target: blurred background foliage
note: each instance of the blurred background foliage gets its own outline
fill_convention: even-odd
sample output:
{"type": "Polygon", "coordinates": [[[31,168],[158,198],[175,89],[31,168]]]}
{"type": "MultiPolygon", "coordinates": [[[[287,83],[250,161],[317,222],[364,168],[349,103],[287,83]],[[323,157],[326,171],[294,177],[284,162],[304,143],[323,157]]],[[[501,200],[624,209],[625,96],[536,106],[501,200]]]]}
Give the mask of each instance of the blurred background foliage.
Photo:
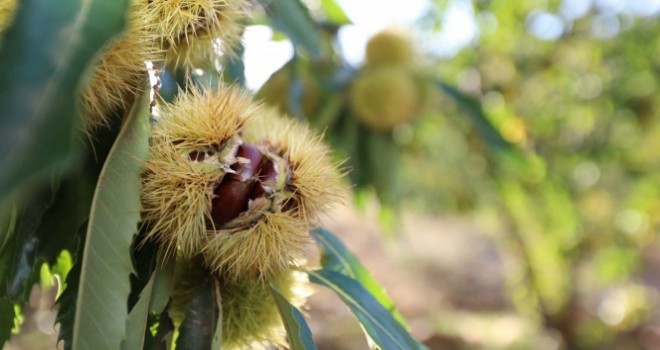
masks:
{"type": "MultiPolygon", "coordinates": [[[[382,229],[396,233],[402,208],[431,216],[458,216],[477,223],[493,233],[501,254],[510,257],[506,273],[508,297],[517,313],[543,330],[527,342],[532,348],[639,349],[660,347],[657,272],[649,274],[648,257],[657,253],[657,233],[659,223],[660,105],[660,26],[658,1],[446,1],[429,2],[411,30],[418,53],[414,70],[423,82],[424,106],[416,119],[384,132],[358,123],[349,97],[353,83],[369,65],[329,54],[326,60],[294,58],[272,77],[261,91],[290,89],[280,106],[294,116],[305,116],[327,134],[340,153],[349,157],[348,165],[357,193],[357,203],[364,206],[374,193],[379,200],[382,229]],[[550,334],[550,345],[542,345],[538,334],[550,334]]],[[[329,1],[310,2],[312,9],[319,9],[324,37],[340,52],[347,40],[341,36],[346,17],[327,10],[329,1]]],[[[379,13],[374,3],[373,17],[379,13]]]]}

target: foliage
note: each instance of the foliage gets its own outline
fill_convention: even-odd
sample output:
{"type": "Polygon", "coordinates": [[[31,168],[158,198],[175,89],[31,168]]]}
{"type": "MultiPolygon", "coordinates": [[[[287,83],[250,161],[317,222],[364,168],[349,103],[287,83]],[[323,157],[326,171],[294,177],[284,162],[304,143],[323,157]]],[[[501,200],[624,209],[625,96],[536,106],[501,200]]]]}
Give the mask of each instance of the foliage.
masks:
{"type": "Polygon", "coordinates": [[[83,80],[86,67],[100,48],[125,25],[123,15],[128,1],[119,1],[108,3],[101,1],[91,1],[82,6],[74,0],[56,4],[40,0],[21,1],[14,23],[4,36],[0,60],[0,64],[12,74],[3,74],[0,83],[2,126],[0,154],[0,194],[4,197],[21,188],[20,185],[28,181],[42,181],[48,178],[51,172],[61,169],[73,154],[76,119],[75,115],[77,88],[83,80]],[[71,25],[68,35],[61,35],[61,29],[71,25]],[[34,31],[33,24],[39,22],[40,29],[34,31]],[[49,152],[43,152],[43,145],[48,145],[49,152]]]}
{"type": "MultiPolygon", "coordinates": [[[[323,63],[293,61],[283,69],[301,69],[324,84],[325,104],[310,119],[311,124],[328,131],[328,137],[342,154],[348,155],[352,178],[360,199],[360,192],[375,190],[382,208],[399,207],[404,203],[431,214],[455,213],[475,218],[495,215],[504,256],[514,256],[518,268],[509,275],[511,299],[521,313],[560,333],[567,346],[595,348],[630,340],[631,331],[645,328],[644,314],[631,305],[628,311],[636,322],[607,325],[592,304],[611,290],[637,288],[644,250],[656,243],[658,197],[657,150],[658,80],[657,15],[635,15],[602,5],[571,18],[569,2],[473,1],[481,33],[473,46],[448,59],[441,59],[419,72],[433,86],[428,105],[412,122],[378,135],[359,123],[345,95],[365,67],[351,67],[339,61],[331,73],[323,63]],[[554,16],[563,23],[563,35],[550,40],[535,36],[531,22],[541,14],[554,16]],[[602,34],[611,29],[614,34],[602,34]]],[[[435,31],[448,2],[438,0],[421,26],[423,30],[435,31]]],[[[651,288],[642,288],[644,295],[657,295],[651,288]]]]}
{"type": "Polygon", "coordinates": [[[141,206],[139,201],[140,173],[143,167],[141,161],[147,154],[148,124],[149,119],[147,98],[137,100],[128,116],[109,154],[99,178],[91,208],[84,248],[80,263],[82,267],[77,300],[72,343],[73,348],[88,348],[97,343],[109,348],[118,348],[125,335],[125,323],[129,313],[124,306],[130,290],[129,277],[133,270],[130,260],[131,244],[137,231],[141,206]],[[99,313],[105,316],[99,319],[99,313]]]}

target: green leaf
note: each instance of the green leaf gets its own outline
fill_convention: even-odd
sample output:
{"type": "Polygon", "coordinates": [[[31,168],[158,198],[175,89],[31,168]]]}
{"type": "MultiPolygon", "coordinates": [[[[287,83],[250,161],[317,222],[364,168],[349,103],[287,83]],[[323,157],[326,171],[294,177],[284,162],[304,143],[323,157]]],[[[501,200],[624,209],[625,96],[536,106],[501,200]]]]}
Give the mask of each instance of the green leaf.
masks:
{"type": "Polygon", "coordinates": [[[44,179],[53,171],[60,170],[72,160],[77,131],[76,106],[78,100],[78,89],[85,81],[84,76],[90,64],[105,44],[124,27],[128,0],[107,1],[103,0],[22,0],[14,24],[5,34],[0,52],[0,66],[4,72],[0,76],[0,165],[0,197],[10,193],[23,184],[44,179]]]}
{"type": "Polygon", "coordinates": [[[65,350],[71,349],[75,309],[81,270],[81,263],[79,258],[82,254],[89,215],[91,203],[93,199],[95,186],[104,163],[120,130],[118,122],[110,129],[102,129],[95,135],[94,144],[94,152],[89,152],[80,170],[68,175],[62,182],[53,205],[45,215],[38,230],[37,235],[41,241],[41,246],[46,248],[39,255],[49,262],[49,252],[57,251],[56,247],[69,249],[73,265],[66,277],[63,290],[57,300],[58,308],[56,323],[60,325],[58,341],[63,341],[65,350]]]}
{"type": "Polygon", "coordinates": [[[7,292],[7,296],[11,299],[19,303],[27,299],[32,286],[37,280],[36,276],[33,272],[37,254],[38,240],[34,237],[29,237],[24,240],[20,238],[18,239],[19,243],[16,247],[14,259],[12,266],[7,292]]]}
{"type": "Polygon", "coordinates": [[[338,25],[342,25],[351,24],[351,22],[348,18],[343,10],[337,3],[335,0],[321,0],[321,7],[323,11],[329,22],[338,25]]]}
{"type": "Polygon", "coordinates": [[[38,280],[38,269],[34,269],[38,254],[39,242],[35,234],[45,214],[53,203],[55,189],[48,185],[33,193],[31,198],[27,199],[20,209],[16,223],[15,230],[6,238],[8,239],[0,250],[0,284],[3,288],[0,292],[0,297],[7,295],[13,301],[20,304],[28,298],[33,283],[38,280]]]}
{"type": "Polygon", "coordinates": [[[369,174],[371,182],[375,189],[380,201],[394,207],[399,197],[398,192],[400,166],[400,151],[398,147],[394,142],[390,133],[373,132],[369,131],[363,137],[362,161],[365,166],[366,173],[369,174]]]}
{"type": "MultiPolygon", "coordinates": [[[[62,341],[64,350],[68,350],[72,349],[73,330],[75,315],[77,295],[78,295],[81,270],[81,262],[80,259],[73,265],[66,278],[65,289],[57,300],[58,308],[56,319],[56,324],[60,325],[58,341],[62,341]]],[[[83,225],[79,229],[80,234],[83,235],[87,226],[83,225]]]]}
{"type": "Polygon", "coordinates": [[[268,15],[272,23],[275,28],[284,32],[292,41],[295,47],[304,47],[313,58],[319,58],[322,52],[321,45],[321,37],[319,29],[311,18],[308,10],[300,0],[278,0],[270,2],[267,8],[268,15]]]}
{"type": "MultiPolygon", "coordinates": [[[[181,69],[173,71],[171,68],[164,66],[160,66],[159,68],[162,72],[160,75],[160,82],[161,84],[157,98],[161,99],[164,102],[169,103],[173,102],[180,89],[179,88],[179,81],[182,80],[186,73],[181,69]]],[[[204,83],[208,82],[205,79],[204,83]]]]}
{"type": "Polygon", "coordinates": [[[146,158],[148,150],[149,116],[149,105],[148,94],[144,94],[134,105],[125,122],[109,154],[99,178],[91,209],[89,223],[83,252],[79,291],[76,306],[76,313],[73,332],[73,349],[101,348],[118,349],[125,334],[125,324],[128,313],[127,300],[130,290],[129,276],[133,271],[131,260],[131,246],[140,218],[140,195],[142,160],[146,158]]]}
{"type": "Polygon", "coordinates": [[[140,294],[152,277],[158,265],[157,256],[157,251],[159,246],[158,242],[150,240],[145,240],[143,235],[140,234],[135,238],[131,253],[133,266],[135,267],[134,273],[130,277],[130,291],[127,304],[129,310],[132,310],[135,305],[141,298],[140,294]]]}
{"type": "Polygon", "coordinates": [[[121,348],[127,350],[142,349],[144,344],[146,329],[149,313],[149,307],[153,291],[154,281],[157,274],[154,273],[140,294],[139,300],[130,312],[126,324],[126,338],[121,348]]]}
{"type": "MultiPolygon", "coordinates": [[[[304,89],[300,75],[300,72],[296,68],[296,64],[292,64],[286,67],[289,71],[290,80],[288,92],[287,91],[288,99],[289,113],[294,117],[300,120],[308,120],[309,116],[305,116],[302,106],[303,96],[303,89],[304,89]]],[[[295,55],[293,60],[291,61],[295,60],[295,55]]]]}
{"type": "Polygon", "coordinates": [[[317,349],[316,345],[313,340],[311,332],[301,312],[286,300],[275,286],[271,284],[271,290],[277,305],[288,336],[290,350],[308,350],[317,349]]]}
{"type": "Polygon", "coordinates": [[[311,232],[312,237],[316,240],[323,251],[322,258],[322,265],[324,269],[338,272],[346,275],[356,280],[396,319],[401,326],[407,329],[410,328],[403,317],[396,308],[392,300],[389,298],[384,289],[374,278],[370,272],[366,269],[355,255],[351,253],[335,235],[323,228],[319,228],[311,232]]]}
{"type": "Polygon", "coordinates": [[[349,175],[353,183],[359,188],[364,187],[368,180],[368,174],[362,161],[364,150],[363,144],[366,130],[353,115],[347,113],[342,116],[339,127],[339,135],[333,139],[333,143],[337,148],[344,149],[349,159],[349,166],[350,170],[349,175]]]}
{"type": "Polygon", "coordinates": [[[310,280],[310,282],[327,287],[334,291],[347,305],[359,320],[366,332],[373,341],[380,349],[385,350],[395,349],[400,350],[418,349],[425,348],[421,344],[415,341],[401,324],[393,317],[391,313],[382,306],[375,297],[370,294],[359,282],[338,272],[330,270],[319,270],[308,272],[310,280]]]}
{"type": "Polygon", "coordinates": [[[505,140],[498,130],[494,127],[486,115],[480,103],[473,98],[464,94],[454,87],[441,81],[437,81],[436,85],[439,90],[454,99],[460,107],[464,109],[471,120],[489,147],[496,151],[507,150],[513,147],[512,144],[505,140]]]}
{"type": "Polygon", "coordinates": [[[158,267],[154,273],[154,279],[155,277],[154,285],[149,304],[149,309],[151,313],[160,314],[165,309],[169,301],[172,290],[174,278],[174,259],[170,259],[162,268],[158,267]]]}
{"type": "Polygon", "coordinates": [[[81,172],[62,181],[51,206],[45,213],[35,234],[39,245],[38,258],[51,265],[55,264],[62,250],[66,249],[72,252],[78,246],[77,233],[80,227],[87,221],[93,197],[95,183],[98,175],[86,168],[81,172]]]}
{"type": "Polygon", "coordinates": [[[38,281],[42,262],[54,267],[64,249],[76,256],[80,238],[79,229],[87,221],[96,183],[101,165],[97,164],[98,159],[105,159],[111,145],[105,146],[107,136],[116,136],[117,132],[112,131],[106,136],[104,132],[97,135],[94,154],[89,154],[85,162],[77,169],[50,184],[39,190],[34,189],[22,200],[26,201],[16,220],[15,233],[0,251],[0,280],[6,281],[0,285],[7,286],[0,294],[8,293],[15,302],[20,304],[27,299],[34,283],[38,281]]]}
{"type": "Polygon", "coordinates": [[[157,327],[155,335],[149,332],[146,336],[144,349],[155,350],[167,350],[171,349],[174,330],[174,325],[169,315],[168,309],[163,311],[163,312],[157,315],[152,315],[150,320],[149,327],[157,327]]]}
{"type": "Polygon", "coordinates": [[[212,349],[220,349],[222,324],[221,303],[217,283],[214,277],[208,275],[195,292],[192,298],[184,319],[179,329],[179,334],[176,345],[176,349],[197,349],[201,350],[212,349]]]}
{"type": "Polygon", "coordinates": [[[245,70],[244,55],[245,47],[241,42],[235,49],[235,55],[225,55],[223,59],[223,72],[222,76],[226,83],[235,83],[241,87],[245,87],[246,83],[245,70]]]}
{"type": "MultiPolygon", "coordinates": [[[[159,320],[168,304],[172,290],[174,273],[174,258],[164,260],[158,257],[158,243],[149,241],[142,244],[133,253],[133,260],[136,267],[136,274],[131,277],[131,292],[128,303],[130,310],[126,328],[127,336],[126,340],[122,346],[125,349],[131,349],[152,348],[157,345],[164,346],[161,342],[162,338],[156,339],[153,333],[155,327],[159,333],[165,330],[159,320]]],[[[138,236],[137,242],[144,237],[138,236]]]]}
{"type": "Polygon", "coordinates": [[[309,120],[310,125],[312,125],[315,129],[320,130],[325,130],[329,129],[334,128],[337,122],[341,115],[344,105],[343,101],[340,96],[333,94],[329,94],[326,99],[318,113],[314,117],[309,120]]]}
{"type": "MultiPolygon", "coordinates": [[[[148,242],[133,252],[133,257],[137,272],[131,279],[131,292],[129,299],[130,310],[126,326],[127,337],[122,345],[122,349],[133,349],[152,348],[155,344],[160,342],[155,339],[151,332],[153,327],[161,330],[158,320],[169,302],[173,284],[174,270],[174,259],[168,259],[164,262],[157,257],[157,249],[158,245],[154,242],[148,242]]],[[[139,236],[138,241],[143,238],[139,236]]]]}
{"type": "Polygon", "coordinates": [[[5,298],[0,298],[0,348],[3,348],[5,343],[11,336],[11,332],[14,326],[15,311],[14,304],[9,299],[5,298]]]}
{"type": "Polygon", "coordinates": [[[5,200],[0,200],[0,252],[6,246],[13,235],[16,228],[16,223],[18,216],[18,209],[16,204],[9,198],[5,200]]]}
{"type": "Polygon", "coordinates": [[[215,331],[213,336],[213,340],[211,348],[215,350],[220,350],[222,345],[222,331],[223,323],[222,304],[222,300],[220,288],[219,280],[214,278],[213,283],[213,288],[215,300],[215,309],[217,313],[216,318],[216,326],[215,331]]]}

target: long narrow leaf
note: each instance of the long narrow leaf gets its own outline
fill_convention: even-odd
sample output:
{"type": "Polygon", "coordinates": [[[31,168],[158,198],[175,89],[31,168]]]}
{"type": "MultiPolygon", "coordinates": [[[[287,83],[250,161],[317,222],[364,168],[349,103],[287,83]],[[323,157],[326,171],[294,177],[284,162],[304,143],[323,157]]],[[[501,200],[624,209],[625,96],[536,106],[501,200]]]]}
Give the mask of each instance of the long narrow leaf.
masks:
{"type": "MultiPolygon", "coordinates": [[[[62,293],[56,301],[58,308],[56,319],[56,324],[59,324],[59,329],[58,342],[62,342],[64,350],[70,350],[72,347],[74,321],[75,317],[76,302],[80,284],[81,263],[79,258],[74,257],[75,262],[67,275],[64,285],[66,285],[62,293]]],[[[86,225],[82,225],[78,230],[77,235],[84,240],[84,236],[86,225]]],[[[81,245],[85,243],[82,241],[81,245]]]]}
{"type": "Polygon", "coordinates": [[[54,199],[53,204],[45,213],[35,234],[39,244],[38,258],[51,265],[55,263],[62,250],[66,249],[72,252],[78,245],[76,241],[78,230],[88,219],[97,176],[93,171],[85,170],[67,178],[62,181],[54,199]]]}
{"type": "Polygon", "coordinates": [[[361,140],[362,144],[362,157],[361,162],[365,165],[367,175],[370,179],[369,183],[373,185],[379,200],[385,206],[392,206],[396,204],[399,194],[401,163],[401,153],[400,149],[394,142],[391,136],[386,133],[376,133],[370,132],[365,134],[361,140]]]}
{"type": "Polygon", "coordinates": [[[209,276],[201,283],[193,295],[188,308],[184,319],[179,329],[179,335],[176,346],[177,349],[195,349],[204,350],[219,349],[221,340],[217,331],[219,326],[221,327],[222,317],[220,303],[218,299],[219,295],[216,291],[216,284],[213,277],[209,276]]]}
{"type": "Polygon", "coordinates": [[[142,349],[144,345],[146,328],[149,312],[149,306],[153,290],[155,275],[154,273],[147,284],[143,289],[141,293],[138,301],[130,312],[126,324],[126,338],[122,345],[122,349],[125,350],[142,349]]]}
{"type": "Polygon", "coordinates": [[[309,271],[310,282],[327,287],[334,291],[344,302],[359,320],[368,335],[379,348],[383,350],[399,350],[422,349],[422,345],[414,340],[406,330],[398,321],[394,319],[390,312],[383,307],[359,282],[339,272],[328,270],[309,271]]]}
{"type": "Polygon", "coordinates": [[[14,325],[15,312],[14,305],[9,299],[5,298],[0,298],[0,348],[4,348],[4,343],[9,339],[11,335],[11,331],[14,325]]]}
{"type": "Polygon", "coordinates": [[[223,334],[223,323],[222,300],[219,281],[220,280],[214,279],[213,288],[215,300],[215,304],[214,308],[217,312],[216,319],[216,326],[213,337],[212,346],[212,350],[220,350],[222,346],[223,334]]]}
{"type": "Polygon", "coordinates": [[[318,28],[311,18],[308,10],[300,0],[273,0],[267,8],[269,17],[273,23],[274,27],[284,32],[293,42],[296,47],[304,47],[313,58],[317,58],[321,56],[321,36],[318,28]]]}
{"type": "Polygon", "coordinates": [[[38,274],[34,269],[37,256],[39,243],[35,235],[46,211],[52,206],[55,189],[50,185],[32,194],[32,198],[26,201],[19,210],[16,219],[16,226],[11,235],[8,235],[8,240],[0,251],[0,297],[8,296],[14,302],[21,304],[28,299],[32,285],[36,281],[38,274]]]}
{"type": "Polygon", "coordinates": [[[454,87],[444,82],[438,81],[436,85],[440,91],[446,94],[455,100],[460,107],[464,109],[477,130],[480,133],[487,145],[496,151],[507,150],[513,147],[511,143],[504,139],[500,132],[495,128],[487,117],[480,103],[473,98],[464,94],[454,87]]]}
{"type": "Polygon", "coordinates": [[[149,309],[151,313],[160,314],[164,309],[169,301],[172,289],[174,277],[174,259],[170,259],[162,268],[158,267],[154,273],[155,277],[154,285],[151,298],[149,304],[149,309]]]}
{"type": "Polygon", "coordinates": [[[149,327],[157,326],[156,335],[150,332],[146,334],[144,350],[170,350],[173,342],[172,340],[174,331],[174,325],[169,315],[169,310],[164,310],[163,312],[150,320],[149,327]]]}
{"type": "Polygon", "coordinates": [[[21,0],[14,24],[5,34],[0,49],[0,117],[0,197],[12,192],[26,182],[45,179],[54,170],[58,170],[70,160],[75,141],[76,125],[76,105],[78,101],[78,89],[90,64],[100,49],[125,26],[125,15],[129,0],[21,0]]]}
{"type": "Polygon", "coordinates": [[[62,196],[60,202],[56,196],[56,202],[46,214],[37,233],[43,246],[50,247],[40,252],[46,261],[52,261],[48,256],[51,252],[69,246],[73,264],[72,268],[67,275],[63,291],[57,301],[57,312],[56,323],[60,325],[58,339],[63,345],[63,350],[70,350],[72,345],[75,308],[79,287],[81,268],[81,258],[91,205],[94,195],[95,188],[104,163],[107,158],[120,130],[117,124],[113,129],[101,130],[95,135],[94,146],[94,152],[87,155],[86,160],[80,172],[68,175],[61,185],[62,196]]]}
{"type": "Polygon", "coordinates": [[[135,349],[142,349],[145,344],[147,332],[147,325],[150,313],[158,315],[162,313],[168,303],[172,288],[174,268],[174,259],[169,259],[165,265],[161,267],[160,264],[153,272],[149,280],[140,293],[138,301],[133,307],[129,314],[126,326],[126,340],[122,345],[122,349],[130,350],[135,349]]]}
{"type": "Polygon", "coordinates": [[[410,329],[403,317],[396,308],[393,302],[386,293],[384,289],[374,278],[370,272],[366,269],[355,255],[351,253],[335,235],[322,228],[310,232],[323,250],[322,263],[324,269],[340,272],[360,282],[365,289],[386,309],[392,314],[392,315],[404,328],[410,329]]]}
{"type": "Polygon", "coordinates": [[[134,271],[131,262],[131,246],[140,218],[140,177],[143,161],[146,157],[148,149],[149,102],[146,93],[133,107],[107,159],[100,176],[94,196],[82,259],[79,293],[77,298],[73,334],[73,349],[118,349],[125,335],[125,326],[128,313],[127,300],[130,289],[129,275],[134,271]]]}
{"type": "Polygon", "coordinates": [[[321,0],[321,7],[328,21],[336,25],[342,25],[351,24],[351,22],[341,7],[337,4],[336,0],[321,0]]]}
{"type": "Polygon", "coordinates": [[[277,305],[288,336],[290,349],[293,350],[316,350],[317,348],[313,340],[311,332],[301,312],[287,301],[284,297],[274,285],[271,285],[271,291],[277,305]]]}
{"type": "Polygon", "coordinates": [[[224,66],[223,77],[226,83],[235,83],[242,88],[246,86],[245,66],[244,57],[245,49],[244,45],[240,42],[235,49],[235,55],[229,55],[225,56],[223,63],[224,66]]]}

